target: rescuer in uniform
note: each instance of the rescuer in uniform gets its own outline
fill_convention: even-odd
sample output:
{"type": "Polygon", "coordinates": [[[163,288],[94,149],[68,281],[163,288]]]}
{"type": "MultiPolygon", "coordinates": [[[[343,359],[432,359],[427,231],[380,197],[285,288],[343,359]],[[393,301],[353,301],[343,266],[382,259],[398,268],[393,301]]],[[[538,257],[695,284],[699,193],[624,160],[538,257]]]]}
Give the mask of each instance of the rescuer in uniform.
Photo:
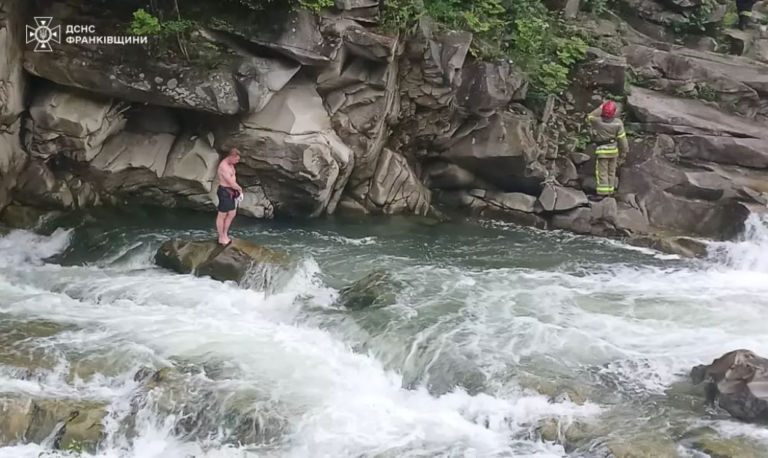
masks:
{"type": "Polygon", "coordinates": [[[596,147],[596,182],[597,200],[614,194],[617,183],[616,175],[620,157],[622,163],[629,150],[623,123],[620,119],[616,118],[616,104],[612,101],[607,101],[587,115],[587,118],[591,126],[593,143],[596,147]]]}
{"type": "Polygon", "coordinates": [[[738,27],[742,30],[746,30],[750,22],[753,15],[752,9],[757,0],[736,0],[736,4],[739,17],[738,27]]]}

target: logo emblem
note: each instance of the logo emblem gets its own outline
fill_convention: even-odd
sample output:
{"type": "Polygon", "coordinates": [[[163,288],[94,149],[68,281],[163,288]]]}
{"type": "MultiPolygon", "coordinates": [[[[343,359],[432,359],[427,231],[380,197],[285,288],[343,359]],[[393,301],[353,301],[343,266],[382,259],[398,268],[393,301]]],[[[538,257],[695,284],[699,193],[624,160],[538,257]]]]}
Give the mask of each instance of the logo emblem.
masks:
{"type": "Polygon", "coordinates": [[[51,52],[52,50],[50,42],[61,43],[61,31],[60,26],[50,28],[53,18],[51,17],[34,17],[37,28],[27,25],[26,28],[26,43],[28,44],[34,41],[36,44],[34,51],[39,52],[51,52]]]}

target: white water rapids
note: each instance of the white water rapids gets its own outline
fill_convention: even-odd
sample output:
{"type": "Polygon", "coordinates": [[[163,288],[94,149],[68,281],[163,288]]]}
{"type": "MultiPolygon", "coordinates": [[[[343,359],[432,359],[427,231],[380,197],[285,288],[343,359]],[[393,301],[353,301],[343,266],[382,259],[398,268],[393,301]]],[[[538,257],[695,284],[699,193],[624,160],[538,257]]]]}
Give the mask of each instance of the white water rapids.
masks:
{"type": "MultiPolygon", "coordinates": [[[[609,421],[613,426],[606,436],[665,432],[670,424],[710,425],[726,436],[745,436],[768,444],[766,431],[725,418],[708,418],[670,408],[662,401],[669,387],[686,378],[693,365],[706,363],[732,349],[747,348],[768,357],[768,222],[752,217],[742,241],[714,244],[707,262],[672,260],[581,237],[508,228],[460,229],[442,234],[442,226],[406,234],[390,228],[283,230],[247,226],[234,235],[288,251],[301,262],[286,285],[271,295],[209,280],[165,272],[152,265],[152,253],[167,236],[201,236],[201,232],[157,232],[128,227],[118,240],[88,262],[43,263],[50,256],[87,256],[88,249],[74,246],[75,231],[59,229],[48,237],[17,230],[0,239],[0,320],[17,326],[34,319],[61,324],[64,331],[25,340],[24,348],[38,349],[42,363],[31,378],[0,364],[0,396],[21,394],[41,398],[93,400],[107,403],[106,438],[93,456],[101,458],[394,457],[558,457],[571,456],[559,445],[540,440],[533,431],[543,420],[609,421]],[[197,368],[189,377],[184,409],[167,413],[150,397],[131,413],[137,369],[186,365],[197,368]],[[397,303],[383,309],[348,313],[334,306],[339,286],[377,267],[385,267],[398,280],[397,303]],[[588,401],[582,405],[536,392],[524,382],[532,377],[562,386],[588,388],[588,401]],[[232,408],[258,419],[255,443],[237,443],[225,418],[232,408]],[[212,427],[190,434],[181,410],[212,427]],[[126,432],[125,418],[136,416],[131,435],[126,432]]],[[[0,458],[36,458],[46,450],[53,457],[70,456],[45,442],[0,447],[0,458]]]]}

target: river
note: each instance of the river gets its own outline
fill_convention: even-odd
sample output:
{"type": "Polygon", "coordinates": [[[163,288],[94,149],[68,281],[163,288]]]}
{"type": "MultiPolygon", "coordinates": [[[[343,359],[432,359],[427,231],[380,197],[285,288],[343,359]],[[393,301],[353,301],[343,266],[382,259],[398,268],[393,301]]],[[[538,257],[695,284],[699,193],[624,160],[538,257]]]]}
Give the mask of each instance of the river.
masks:
{"type": "MultiPolygon", "coordinates": [[[[289,252],[298,267],[274,292],[248,290],[206,279],[174,274],[154,267],[151,257],[168,237],[211,237],[210,221],[205,216],[157,216],[104,218],[40,235],[16,230],[0,239],[0,332],[29,332],[0,349],[0,395],[83,400],[106,404],[105,438],[89,456],[104,458],[405,457],[529,457],[602,456],[601,447],[613,441],[673,441],[682,456],[708,456],[685,448],[685,432],[708,425],[724,437],[745,437],[768,446],[768,430],[740,423],[673,392],[686,381],[691,367],[744,347],[768,357],[768,223],[753,216],[741,241],[713,245],[710,260],[685,260],[604,240],[516,227],[497,223],[427,225],[401,218],[348,221],[319,220],[294,224],[237,221],[232,235],[289,252]],[[394,304],[361,312],[340,310],[335,303],[339,288],[379,267],[391,272],[396,286],[394,304]],[[137,400],[134,374],[142,367],[171,367],[177,372],[175,399],[149,396],[137,400]],[[540,426],[552,422],[594,425],[594,433],[573,450],[539,438],[540,426]],[[12,362],[24,360],[31,370],[21,371],[12,362]]],[[[48,450],[53,457],[70,455],[50,451],[50,440],[0,447],[0,458],[36,458],[48,450]]]]}

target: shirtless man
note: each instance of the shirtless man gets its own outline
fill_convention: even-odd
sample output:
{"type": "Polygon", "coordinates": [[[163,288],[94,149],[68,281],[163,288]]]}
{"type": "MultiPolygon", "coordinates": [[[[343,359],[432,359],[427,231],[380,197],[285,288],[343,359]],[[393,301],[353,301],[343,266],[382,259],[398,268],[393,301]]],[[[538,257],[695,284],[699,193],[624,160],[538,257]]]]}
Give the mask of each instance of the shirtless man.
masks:
{"type": "Polygon", "coordinates": [[[216,221],[216,225],[219,243],[226,246],[232,242],[228,235],[228,231],[237,212],[237,207],[236,200],[243,192],[242,188],[237,184],[235,166],[240,160],[240,153],[236,148],[232,148],[226,158],[223,159],[219,165],[217,173],[219,184],[217,191],[218,202],[218,213],[216,221]]]}

